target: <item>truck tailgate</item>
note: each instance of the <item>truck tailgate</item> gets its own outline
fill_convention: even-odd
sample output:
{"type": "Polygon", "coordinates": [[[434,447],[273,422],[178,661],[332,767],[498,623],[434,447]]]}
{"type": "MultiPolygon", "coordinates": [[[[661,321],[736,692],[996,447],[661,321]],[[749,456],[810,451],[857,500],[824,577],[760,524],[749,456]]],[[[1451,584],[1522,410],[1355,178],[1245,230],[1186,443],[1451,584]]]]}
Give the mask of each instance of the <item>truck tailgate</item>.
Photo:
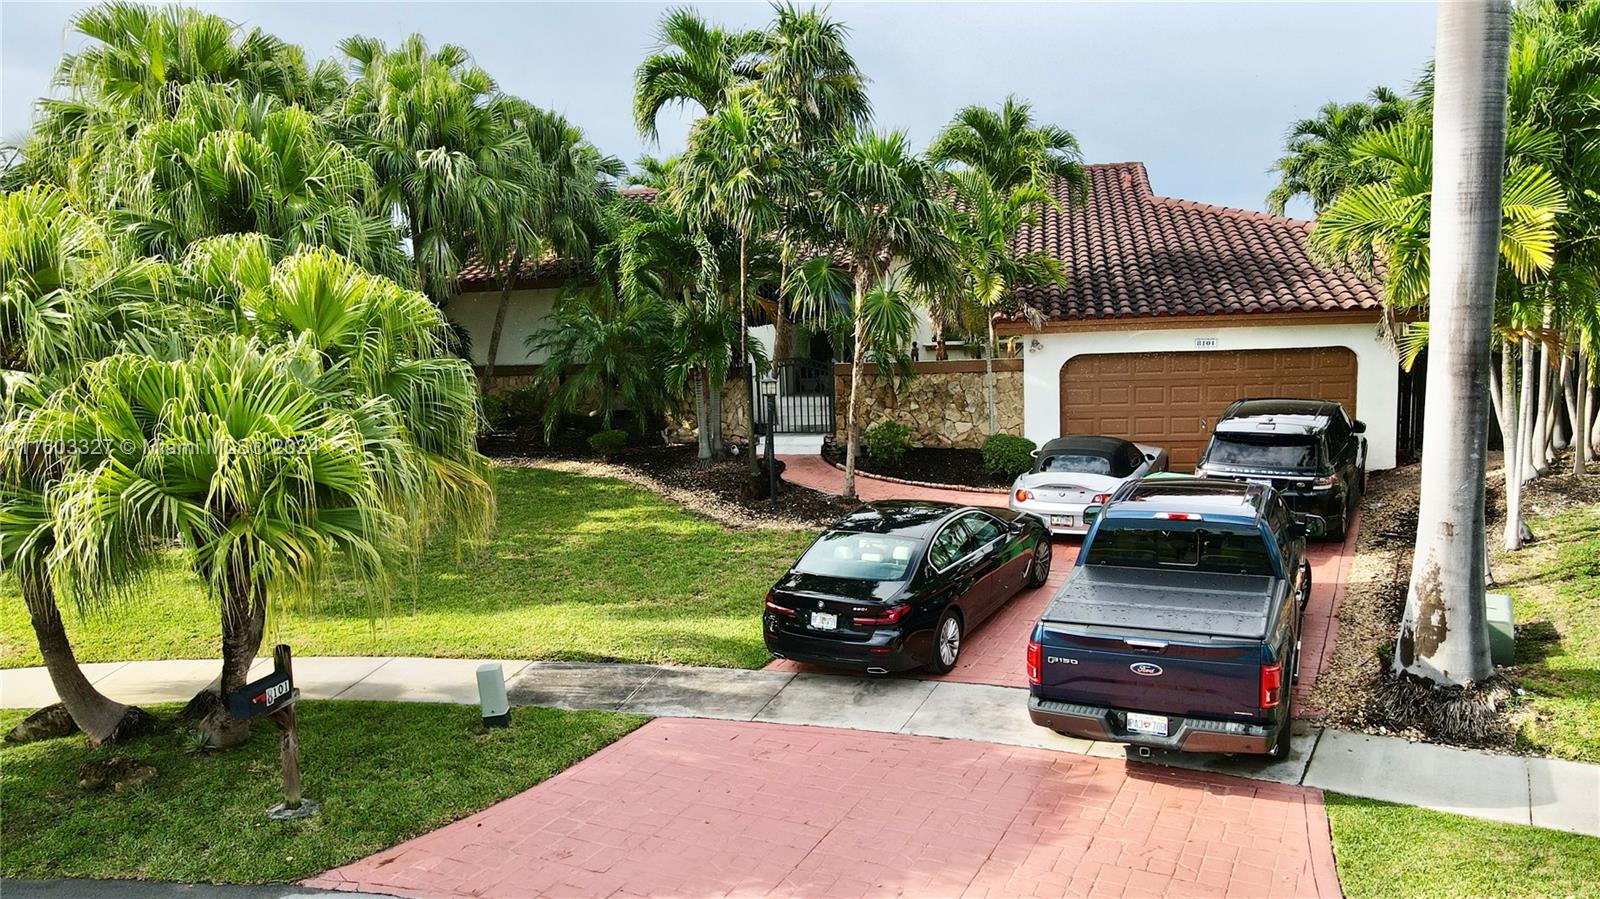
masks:
{"type": "Polygon", "coordinates": [[[1043,615],[1035,638],[1041,643],[1039,696],[1043,699],[1136,711],[1237,720],[1260,717],[1260,668],[1265,660],[1264,639],[1273,579],[1263,576],[1206,574],[1206,589],[1192,588],[1193,575],[1180,572],[1086,566],[1078,568],[1043,615]]]}

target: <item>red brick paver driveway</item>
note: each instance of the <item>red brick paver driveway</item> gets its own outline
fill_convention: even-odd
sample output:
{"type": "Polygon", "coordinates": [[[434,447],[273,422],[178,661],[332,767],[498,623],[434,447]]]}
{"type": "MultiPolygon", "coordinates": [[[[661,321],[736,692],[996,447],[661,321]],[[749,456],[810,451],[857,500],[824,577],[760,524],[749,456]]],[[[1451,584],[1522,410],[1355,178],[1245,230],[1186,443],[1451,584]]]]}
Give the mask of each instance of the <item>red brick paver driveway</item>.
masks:
{"type": "Polygon", "coordinates": [[[544,784],[455,824],[308,881],[307,885],[415,896],[802,896],[806,897],[915,896],[1337,896],[1339,892],[1326,819],[1319,791],[1038,750],[954,740],[754,723],[659,719],[544,784]]]}

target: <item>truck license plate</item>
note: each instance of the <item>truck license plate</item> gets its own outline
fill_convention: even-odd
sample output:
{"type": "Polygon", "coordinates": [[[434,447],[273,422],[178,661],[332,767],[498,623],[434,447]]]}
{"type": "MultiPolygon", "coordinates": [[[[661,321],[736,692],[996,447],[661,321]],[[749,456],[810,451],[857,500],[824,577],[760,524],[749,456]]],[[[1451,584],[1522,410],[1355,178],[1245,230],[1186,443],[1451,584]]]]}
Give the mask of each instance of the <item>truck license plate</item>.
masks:
{"type": "Polygon", "coordinates": [[[1051,515],[1051,525],[1054,527],[1070,527],[1074,525],[1074,516],[1070,515],[1051,515]]]}
{"type": "Polygon", "coordinates": [[[1127,728],[1130,732],[1158,736],[1168,736],[1168,722],[1166,716],[1135,713],[1129,712],[1127,716],[1127,728]]]}
{"type": "Polygon", "coordinates": [[[810,622],[812,629],[825,630],[836,630],[837,626],[837,615],[833,613],[819,612],[811,612],[810,622]]]}

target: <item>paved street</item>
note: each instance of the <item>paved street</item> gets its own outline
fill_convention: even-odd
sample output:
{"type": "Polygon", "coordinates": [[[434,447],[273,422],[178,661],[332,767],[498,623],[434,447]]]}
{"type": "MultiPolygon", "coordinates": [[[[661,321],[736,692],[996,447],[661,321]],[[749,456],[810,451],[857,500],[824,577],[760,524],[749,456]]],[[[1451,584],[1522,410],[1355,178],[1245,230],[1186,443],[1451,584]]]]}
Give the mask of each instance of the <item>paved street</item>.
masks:
{"type": "Polygon", "coordinates": [[[539,786],[455,824],[307,882],[311,886],[382,891],[408,896],[838,896],[890,895],[982,897],[1085,894],[1155,896],[1283,895],[1334,896],[1340,894],[1319,791],[994,744],[810,727],[661,719],[539,786]]]}

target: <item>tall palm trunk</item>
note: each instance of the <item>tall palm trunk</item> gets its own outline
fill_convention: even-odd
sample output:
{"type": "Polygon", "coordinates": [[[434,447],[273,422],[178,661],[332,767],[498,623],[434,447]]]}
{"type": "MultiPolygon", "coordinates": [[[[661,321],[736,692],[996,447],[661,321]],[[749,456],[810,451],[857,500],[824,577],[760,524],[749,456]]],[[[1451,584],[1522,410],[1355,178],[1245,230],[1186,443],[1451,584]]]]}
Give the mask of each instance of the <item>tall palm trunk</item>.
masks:
{"type": "Polygon", "coordinates": [[[865,315],[864,304],[866,289],[865,276],[858,265],[855,279],[854,320],[850,391],[847,403],[846,424],[847,449],[843,495],[847,500],[856,500],[855,471],[859,448],[858,400],[865,356],[865,315]]]}
{"type": "Polygon", "coordinates": [[[116,702],[98,691],[83,673],[75,658],[49,581],[41,572],[22,570],[19,577],[21,591],[48,675],[59,699],[71,718],[95,747],[132,735],[148,717],[141,709],[116,702]]]}
{"type": "Polygon", "coordinates": [[[993,363],[996,350],[996,337],[992,314],[987,319],[987,341],[985,357],[985,382],[988,417],[988,432],[991,436],[998,433],[998,425],[995,376],[993,363]]]}
{"type": "MultiPolygon", "coordinates": [[[[1522,363],[1518,426],[1518,445],[1520,482],[1525,482],[1536,475],[1534,454],[1536,446],[1535,436],[1537,371],[1535,362],[1536,356],[1531,338],[1525,336],[1521,341],[1522,363]]],[[[1517,511],[1520,516],[1520,504],[1517,511]]]]}
{"type": "Polygon", "coordinates": [[[1587,474],[1589,451],[1586,427],[1589,417],[1589,397],[1590,393],[1588,372],[1590,363],[1589,354],[1581,348],[1576,352],[1576,383],[1574,395],[1574,408],[1571,415],[1572,430],[1573,474],[1587,474]]]}
{"type": "Polygon", "coordinates": [[[1489,372],[1500,227],[1510,15],[1508,0],[1486,0],[1478,3],[1444,3],[1439,6],[1435,72],[1434,202],[1430,254],[1431,325],[1438,339],[1430,345],[1428,382],[1438,390],[1426,406],[1418,528],[1412,573],[1394,659],[1395,671],[1437,683],[1466,684],[1492,675],[1486,619],[1483,530],[1489,372]]]}
{"type": "Polygon", "coordinates": [[[707,382],[708,404],[707,422],[710,432],[709,440],[712,457],[719,460],[723,458],[725,451],[722,429],[722,421],[721,402],[724,385],[718,385],[711,383],[708,376],[707,382]]]}
{"type": "Polygon", "coordinates": [[[710,464],[712,459],[711,442],[711,432],[708,420],[707,386],[708,376],[704,368],[697,368],[693,374],[695,411],[697,430],[698,458],[701,464],[710,464]]]}
{"type": "Polygon", "coordinates": [[[1520,507],[1521,480],[1520,476],[1520,435],[1518,411],[1517,368],[1513,351],[1514,342],[1508,338],[1502,340],[1500,424],[1503,445],[1502,464],[1505,480],[1505,501],[1507,510],[1503,530],[1503,544],[1506,550],[1520,549],[1520,519],[1511,511],[1520,507]]]}
{"type": "Polygon", "coordinates": [[[491,332],[482,382],[482,390],[486,395],[493,387],[498,356],[504,325],[507,315],[516,275],[520,268],[522,258],[520,251],[514,255],[510,270],[502,279],[500,296],[491,332]]]}
{"type": "Polygon", "coordinates": [[[759,473],[760,466],[756,451],[757,440],[756,429],[756,374],[752,358],[748,352],[749,331],[747,314],[748,264],[748,235],[741,231],[739,255],[739,295],[740,315],[739,354],[744,359],[747,384],[744,393],[749,409],[747,432],[748,468],[753,475],[759,473]]]}

